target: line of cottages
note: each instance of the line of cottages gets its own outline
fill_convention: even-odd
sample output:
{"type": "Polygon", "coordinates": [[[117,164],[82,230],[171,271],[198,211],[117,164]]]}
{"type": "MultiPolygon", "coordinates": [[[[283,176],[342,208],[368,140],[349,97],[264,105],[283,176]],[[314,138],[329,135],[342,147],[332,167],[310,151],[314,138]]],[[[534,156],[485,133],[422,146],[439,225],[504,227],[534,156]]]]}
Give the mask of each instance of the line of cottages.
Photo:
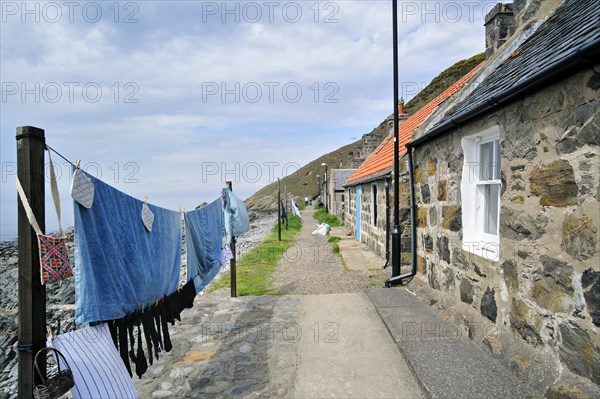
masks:
{"type": "MultiPolygon", "coordinates": [[[[400,103],[400,217],[402,233],[402,271],[410,270],[411,252],[409,185],[406,144],[412,152],[417,232],[417,274],[408,287],[435,303],[456,304],[441,311],[444,317],[485,347],[518,374],[540,386],[552,386],[553,392],[578,397],[600,395],[600,275],[599,231],[600,223],[600,0],[515,1],[511,4],[498,4],[485,18],[486,60],[414,114],[406,116],[400,103]]],[[[385,258],[393,218],[386,219],[386,203],[393,205],[393,134],[389,134],[358,169],[333,169],[328,177],[328,206],[357,238],[385,258]]]]}

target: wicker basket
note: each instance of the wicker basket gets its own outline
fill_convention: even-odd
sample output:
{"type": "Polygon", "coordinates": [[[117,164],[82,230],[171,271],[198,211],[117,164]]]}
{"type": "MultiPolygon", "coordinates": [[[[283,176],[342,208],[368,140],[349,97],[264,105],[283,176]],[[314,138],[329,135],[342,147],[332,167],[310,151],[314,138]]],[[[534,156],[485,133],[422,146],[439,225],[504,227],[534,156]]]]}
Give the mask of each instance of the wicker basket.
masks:
{"type": "Polygon", "coordinates": [[[33,393],[34,398],[39,399],[56,399],[67,393],[74,385],[74,381],[72,372],[65,357],[57,350],[53,348],[43,348],[37,352],[34,362],[34,379],[36,371],[43,385],[39,385],[34,388],[33,393]],[[45,380],[39,368],[38,359],[40,355],[45,356],[48,351],[52,351],[57,363],[57,370],[52,372],[45,380]],[[62,360],[67,367],[62,371],[60,365],[62,360]]]}

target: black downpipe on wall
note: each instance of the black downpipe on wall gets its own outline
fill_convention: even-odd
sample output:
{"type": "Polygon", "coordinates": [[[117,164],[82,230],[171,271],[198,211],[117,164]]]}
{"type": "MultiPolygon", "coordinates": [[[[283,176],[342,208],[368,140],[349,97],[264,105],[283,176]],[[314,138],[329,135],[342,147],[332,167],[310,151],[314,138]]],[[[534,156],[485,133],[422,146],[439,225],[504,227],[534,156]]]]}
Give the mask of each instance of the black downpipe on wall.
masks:
{"type": "Polygon", "coordinates": [[[386,176],[385,181],[385,186],[386,208],[385,236],[386,244],[385,261],[382,267],[384,269],[389,266],[389,261],[390,249],[389,242],[390,236],[389,238],[390,218],[390,187],[389,189],[390,182],[390,178],[386,176]]]}
{"type": "Polygon", "coordinates": [[[412,148],[407,146],[408,163],[409,183],[410,193],[409,191],[410,203],[411,236],[411,271],[397,276],[393,276],[385,282],[385,286],[388,287],[395,282],[402,282],[403,279],[413,277],[416,273],[416,253],[417,249],[416,240],[417,236],[416,231],[416,212],[415,195],[413,171],[412,148]]]}

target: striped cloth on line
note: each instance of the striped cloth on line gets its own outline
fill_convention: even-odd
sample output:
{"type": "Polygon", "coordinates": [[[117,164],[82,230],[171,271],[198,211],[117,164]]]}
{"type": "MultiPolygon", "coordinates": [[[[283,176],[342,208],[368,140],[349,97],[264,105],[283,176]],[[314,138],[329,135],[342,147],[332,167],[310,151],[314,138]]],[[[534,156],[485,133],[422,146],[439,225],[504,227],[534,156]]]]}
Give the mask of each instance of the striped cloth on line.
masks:
{"type": "Polygon", "coordinates": [[[103,323],[98,325],[59,335],[48,341],[48,346],[59,350],[65,357],[73,373],[75,385],[71,390],[74,399],[101,398],[105,399],[138,398],[132,381],[117,350],[114,345],[107,324],[103,323]]]}

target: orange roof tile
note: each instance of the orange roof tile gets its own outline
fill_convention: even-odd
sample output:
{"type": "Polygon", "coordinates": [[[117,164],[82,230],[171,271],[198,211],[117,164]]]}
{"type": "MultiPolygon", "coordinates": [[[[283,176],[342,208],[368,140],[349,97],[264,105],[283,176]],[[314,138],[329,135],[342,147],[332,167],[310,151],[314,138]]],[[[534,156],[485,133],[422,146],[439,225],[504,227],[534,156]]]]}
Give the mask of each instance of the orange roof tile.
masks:
{"type": "MultiPolygon", "coordinates": [[[[455,83],[440,94],[434,99],[420,109],[403,122],[399,127],[399,145],[400,157],[407,151],[405,145],[412,140],[412,133],[430,116],[440,103],[459,91],[475,74],[482,64],[479,64],[455,83]]],[[[365,161],[347,181],[348,184],[362,179],[385,171],[393,166],[394,150],[394,142],[392,134],[385,138],[379,146],[365,161]]]]}

